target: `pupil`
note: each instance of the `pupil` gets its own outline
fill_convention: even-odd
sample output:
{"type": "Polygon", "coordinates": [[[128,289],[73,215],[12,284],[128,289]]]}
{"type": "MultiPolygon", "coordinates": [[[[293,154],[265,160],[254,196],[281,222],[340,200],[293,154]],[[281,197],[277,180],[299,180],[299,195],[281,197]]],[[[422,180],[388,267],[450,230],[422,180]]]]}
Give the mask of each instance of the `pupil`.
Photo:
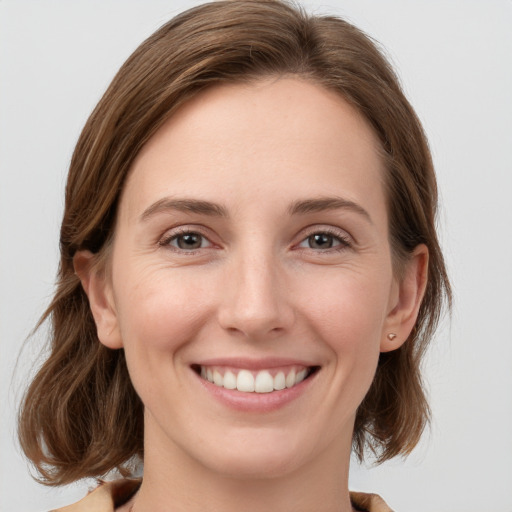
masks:
{"type": "Polygon", "coordinates": [[[201,235],[195,234],[185,234],[178,238],[178,246],[183,249],[191,249],[200,248],[201,244],[201,235]]]}
{"type": "Polygon", "coordinates": [[[310,247],[315,248],[331,248],[333,244],[332,236],[325,234],[316,234],[309,237],[310,247]]]}

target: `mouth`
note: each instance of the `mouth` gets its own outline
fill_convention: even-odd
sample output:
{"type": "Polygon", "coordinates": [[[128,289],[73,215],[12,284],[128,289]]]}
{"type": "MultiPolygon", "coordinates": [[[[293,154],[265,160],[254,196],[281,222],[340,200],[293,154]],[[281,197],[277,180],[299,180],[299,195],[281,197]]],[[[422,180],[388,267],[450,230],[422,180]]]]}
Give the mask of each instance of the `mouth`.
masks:
{"type": "Polygon", "coordinates": [[[293,388],[316,373],[321,368],[317,366],[292,365],[280,368],[273,368],[254,370],[214,365],[210,366],[194,364],[191,367],[196,373],[201,378],[220,388],[231,390],[235,390],[244,393],[273,393],[293,388]]]}

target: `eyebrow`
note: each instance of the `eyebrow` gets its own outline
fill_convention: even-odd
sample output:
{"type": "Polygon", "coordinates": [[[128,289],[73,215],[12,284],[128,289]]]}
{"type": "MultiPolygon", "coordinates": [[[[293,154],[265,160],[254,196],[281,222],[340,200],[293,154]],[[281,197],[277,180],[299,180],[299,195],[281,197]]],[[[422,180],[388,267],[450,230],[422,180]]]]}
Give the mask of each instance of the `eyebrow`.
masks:
{"type": "MultiPolygon", "coordinates": [[[[148,207],[142,214],[140,218],[142,221],[146,221],[157,213],[173,210],[210,216],[229,218],[226,208],[218,204],[209,201],[185,198],[181,199],[176,199],[167,197],[159,200],[148,207]]],[[[331,210],[343,209],[352,211],[361,215],[369,222],[373,224],[372,220],[368,212],[358,204],[350,200],[339,197],[323,197],[318,198],[299,200],[294,202],[289,206],[288,211],[289,215],[302,215],[331,210]]]]}
{"type": "Polygon", "coordinates": [[[217,217],[228,217],[227,210],[222,206],[208,201],[193,199],[189,199],[185,198],[181,199],[175,199],[167,197],[157,201],[151,205],[144,211],[140,217],[141,221],[146,221],[157,213],[173,210],[217,217]]]}
{"type": "Polygon", "coordinates": [[[352,211],[363,216],[370,224],[373,224],[371,217],[367,211],[360,205],[350,200],[339,197],[322,197],[318,198],[301,200],[292,203],[288,209],[289,215],[305,214],[339,209],[352,211]]]}

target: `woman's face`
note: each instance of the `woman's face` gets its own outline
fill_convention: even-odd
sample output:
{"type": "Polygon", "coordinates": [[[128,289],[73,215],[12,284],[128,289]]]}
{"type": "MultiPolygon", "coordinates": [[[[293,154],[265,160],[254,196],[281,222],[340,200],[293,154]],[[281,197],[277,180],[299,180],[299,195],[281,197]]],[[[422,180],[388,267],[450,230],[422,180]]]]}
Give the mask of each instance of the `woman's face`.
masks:
{"type": "Polygon", "coordinates": [[[327,460],[348,459],[356,410],[372,382],[380,350],[394,349],[407,335],[403,307],[406,296],[393,274],[382,166],[373,132],[359,114],[335,93],[299,79],[288,78],[214,87],[189,101],[151,138],[136,159],[121,197],[108,279],[94,274],[86,284],[101,341],[112,348],[124,347],[132,381],[145,406],[146,458],[165,454],[223,474],[260,476],[286,473],[327,460]],[[386,339],[389,332],[398,333],[396,341],[386,339]]]}

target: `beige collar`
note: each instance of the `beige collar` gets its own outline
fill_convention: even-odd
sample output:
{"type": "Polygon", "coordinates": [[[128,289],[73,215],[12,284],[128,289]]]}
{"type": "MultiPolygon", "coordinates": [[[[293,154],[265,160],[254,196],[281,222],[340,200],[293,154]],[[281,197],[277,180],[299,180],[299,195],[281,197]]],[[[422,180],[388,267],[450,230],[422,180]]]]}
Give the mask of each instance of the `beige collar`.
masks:
{"type": "MultiPolygon", "coordinates": [[[[140,486],[141,479],[122,479],[109,482],[102,482],[98,487],[77,503],[62,508],[56,509],[51,512],[114,512],[116,507],[121,505],[131,498],[140,486]]],[[[387,505],[381,497],[375,494],[371,494],[358,492],[351,492],[350,495],[353,505],[359,510],[367,512],[394,512],[387,505]]]]}

